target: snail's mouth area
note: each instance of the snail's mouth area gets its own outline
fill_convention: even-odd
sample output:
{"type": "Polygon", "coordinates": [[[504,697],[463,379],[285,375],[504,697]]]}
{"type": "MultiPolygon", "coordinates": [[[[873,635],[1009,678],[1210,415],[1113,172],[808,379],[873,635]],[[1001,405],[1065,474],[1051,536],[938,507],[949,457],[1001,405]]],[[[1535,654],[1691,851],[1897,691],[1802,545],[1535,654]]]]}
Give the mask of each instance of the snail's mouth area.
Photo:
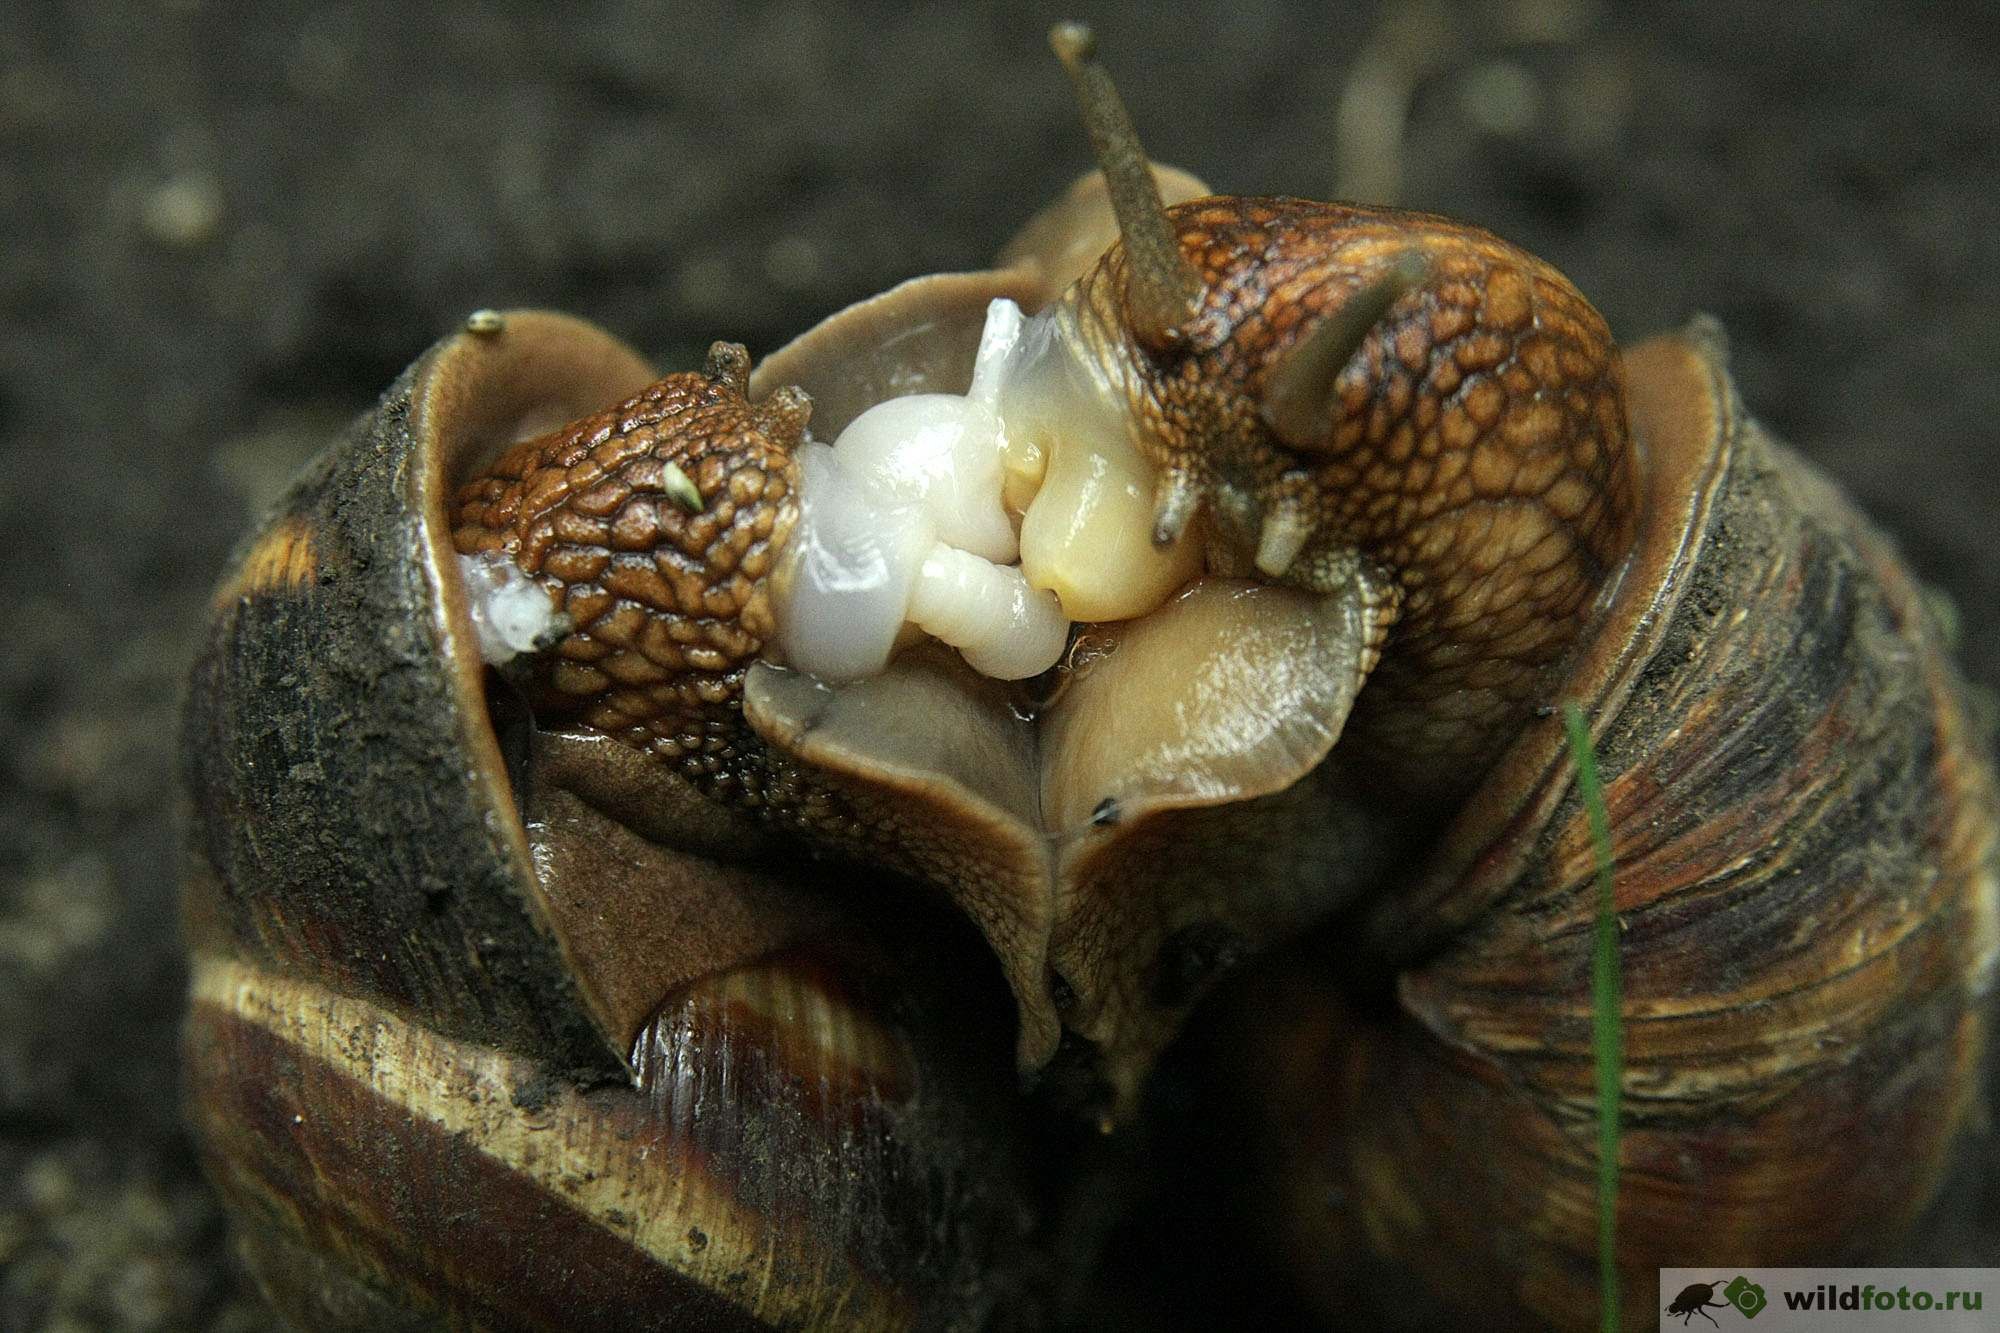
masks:
{"type": "Polygon", "coordinates": [[[943,888],[987,936],[1021,1004],[1020,1060],[1030,1068],[1048,1061],[1065,1026],[1107,1049],[1122,1099],[1168,1026],[1134,1031],[1131,1010],[1166,936],[1237,914],[1221,930],[1248,940],[1289,912],[1219,891],[1227,855],[1186,856],[1191,816],[1288,792],[1331,751],[1366,670],[1372,626],[1365,603],[1209,573],[1199,518],[1166,547],[1154,544],[1156,476],[1132,444],[1127,391],[1055,311],[1024,320],[1008,300],[993,301],[965,395],[929,392],[884,400],[825,427],[834,443],[804,446],[798,526],[773,578],[774,648],[745,679],[743,717],[772,749],[801,761],[854,810],[863,852],[943,888]]]}
{"type": "Polygon", "coordinates": [[[1063,844],[1162,806],[1247,799],[1289,785],[1322,756],[1339,728],[1359,674],[1326,640],[1342,630],[1321,598],[1244,580],[1206,577],[1204,525],[1197,519],[1164,546],[1154,541],[1156,474],[1133,444],[1129,398],[1116,364],[1087,346],[1064,304],[1030,317],[1005,297],[990,302],[965,394],[928,392],[886,399],[831,427],[832,443],[808,442],[801,457],[800,518],[771,581],[777,634],[746,688],[746,715],[769,742],[858,782],[898,770],[986,808],[982,815],[1056,855],[1063,844]]]}

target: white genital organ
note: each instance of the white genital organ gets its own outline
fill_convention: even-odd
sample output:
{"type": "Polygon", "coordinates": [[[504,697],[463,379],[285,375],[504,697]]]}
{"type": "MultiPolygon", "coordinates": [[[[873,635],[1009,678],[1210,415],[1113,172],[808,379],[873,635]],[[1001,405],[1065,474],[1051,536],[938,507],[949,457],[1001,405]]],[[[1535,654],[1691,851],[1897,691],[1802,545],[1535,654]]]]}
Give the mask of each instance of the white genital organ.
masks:
{"type": "Polygon", "coordinates": [[[850,680],[882,672],[897,647],[919,631],[956,647],[975,671],[1002,679],[1028,678],[1052,667],[1064,651],[1071,622],[1122,620],[1146,614],[1201,571],[1199,542],[1186,537],[1162,551],[1153,546],[1154,474],[1127,438],[1125,393],[1078,345],[1068,321],[1053,313],[1028,318],[1004,297],[991,303],[967,394],[926,393],[887,400],[859,414],[830,445],[810,440],[800,454],[799,519],[774,585],[778,648],[787,663],[828,680],[850,680]]]}
{"type": "Polygon", "coordinates": [[[501,666],[520,654],[547,647],[558,627],[554,605],[548,593],[501,551],[457,556],[469,612],[484,662],[501,666]]]}

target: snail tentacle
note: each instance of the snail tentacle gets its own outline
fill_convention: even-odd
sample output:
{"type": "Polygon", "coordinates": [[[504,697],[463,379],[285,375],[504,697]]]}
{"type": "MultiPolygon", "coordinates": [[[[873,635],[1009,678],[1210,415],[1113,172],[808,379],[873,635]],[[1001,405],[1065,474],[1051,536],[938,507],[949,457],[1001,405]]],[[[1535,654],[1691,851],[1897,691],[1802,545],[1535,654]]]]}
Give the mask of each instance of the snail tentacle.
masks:
{"type": "Polygon", "coordinates": [[[1200,304],[1201,276],[1180,249],[1136,131],[1107,71],[1097,62],[1095,37],[1088,25],[1068,20],[1052,28],[1049,41],[1072,80],[1089,137],[1107,183],[1121,236],[1131,259],[1125,293],[1127,313],[1136,336],[1148,348],[1163,349],[1176,343],[1200,304]]]}
{"type": "Polygon", "coordinates": [[[1410,249],[1394,257],[1383,274],[1361,288],[1287,353],[1269,375],[1259,412],[1278,439],[1296,449],[1308,451],[1324,447],[1335,417],[1338,374],[1360,349],[1365,338],[1402,296],[1423,284],[1431,272],[1431,260],[1424,252],[1410,249]]]}

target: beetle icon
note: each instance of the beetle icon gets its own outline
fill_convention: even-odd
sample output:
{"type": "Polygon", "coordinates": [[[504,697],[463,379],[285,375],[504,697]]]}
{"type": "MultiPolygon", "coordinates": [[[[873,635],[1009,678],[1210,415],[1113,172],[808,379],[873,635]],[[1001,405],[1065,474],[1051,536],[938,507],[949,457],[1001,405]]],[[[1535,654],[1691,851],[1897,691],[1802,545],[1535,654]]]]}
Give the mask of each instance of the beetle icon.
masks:
{"type": "Polygon", "coordinates": [[[1694,1313],[1701,1313],[1712,1325],[1717,1322],[1705,1312],[1709,1308],[1731,1308],[1726,1302],[1714,1302],[1710,1300],[1719,1282],[1691,1284],[1682,1290],[1667,1308],[1666,1313],[1670,1315],[1677,1314],[1682,1316],[1684,1325],[1689,1324],[1694,1313]]]}

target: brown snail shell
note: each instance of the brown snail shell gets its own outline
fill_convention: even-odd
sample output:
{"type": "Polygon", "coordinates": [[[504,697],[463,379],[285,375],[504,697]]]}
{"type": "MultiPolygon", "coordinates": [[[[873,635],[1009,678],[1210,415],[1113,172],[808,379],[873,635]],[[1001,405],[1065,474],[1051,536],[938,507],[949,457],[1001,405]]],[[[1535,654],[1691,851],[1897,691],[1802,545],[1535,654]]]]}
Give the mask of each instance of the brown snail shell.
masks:
{"type": "MultiPolygon", "coordinates": [[[[1214,1019],[1231,1029],[1214,1101],[1245,1125],[1254,1167],[1242,1216],[1279,1220],[1292,1274],[1334,1315],[1414,1285],[1428,1308],[1527,1326],[1594,1322],[1589,846],[1552,705],[1573,699],[1592,717],[1611,804],[1627,984],[1626,1154],[1618,1253],[1634,1322],[1657,1300],[1655,1269],[1716,1243],[1740,1266],[1876,1256],[1927,1197],[1971,1101],[1996,953],[1995,787],[1934,626],[1887,545],[1809,468],[1745,417],[1708,326],[1612,354],[1596,313],[1539,262],[1443,220],[1282,200],[1203,200],[1168,219],[1240,285],[1138,311],[1103,209],[1039,220],[998,270],[924,280],[844,313],[764,364],[743,409],[803,384],[824,434],[889,392],[961,387],[986,300],[1069,301],[1145,367],[1200,352],[1176,409],[1240,406],[1302,322],[1240,262],[1253,234],[1272,256],[1337,233],[1380,263],[1405,229],[1439,248],[1435,266],[1385,292],[1433,315],[1503,304],[1525,326],[1531,286],[1592,355],[1520,391],[1567,387],[1593,436],[1584,471],[1619,457],[1629,420],[1632,517],[1591,529],[1603,585],[1495,696],[1539,707],[1425,735],[1401,777],[1453,756],[1451,807],[1426,847],[1368,823],[1384,804],[1336,739],[1384,629],[1384,607],[1297,579],[1240,620],[1175,604],[1169,649],[1151,655],[1136,624],[1104,667],[1079,672],[1034,743],[922,653],[839,691],[760,665],[741,684],[744,724],[872,819],[876,863],[942,886],[985,934],[1018,1007],[1022,1063],[1046,1066],[1067,1033],[1093,1048],[1098,1107],[1136,1114],[1147,1068],[1228,956],[1319,932],[1243,975],[1214,1019]],[[1156,728],[1105,740],[1095,724],[1141,688],[1297,725],[1266,757],[1214,751],[1186,783],[1156,728]],[[1214,690],[1203,672],[1275,651],[1323,668],[1294,694],[1264,693],[1253,670],[1214,690]],[[1135,766],[1146,782],[1099,820],[1097,794],[1135,766]],[[1862,1163],[1823,1147],[1838,1139],[1897,1146],[1862,1163]]],[[[196,1112],[214,1168],[292,1309],[333,1321],[328,1288],[379,1317],[385,1298],[466,1322],[573,1314],[511,1284],[545,1277],[498,1202],[511,1189],[572,1226],[574,1254],[605,1253],[649,1311],[793,1322],[967,1320],[1026,1297],[1011,1243],[1025,1204],[1014,1102],[938,1029],[950,999],[848,913],[870,893],[826,894],[757,860],[765,832],[599,742],[540,738],[510,792],[452,582],[437,454],[455,439],[486,455],[636,391],[646,372],[594,330],[524,314],[487,342],[461,335],[420,363],[242,556],[196,678],[188,748],[199,813],[189,911],[198,960],[189,1041],[196,1112]],[[769,1013],[785,994],[847,1036],[805,1054],[765,1021],[763,1127],[812,1181],[864,1180],[857,1197],[724,1171],[728,1228],[618,1206],[649,1168],[597,1148],[664,1132],[707,1166],[744,1164],[675,1109],[634,1109],[712,1046],[674,1035],[769,1013]],[[384,1191],[422,1124],[457,1129],[455,1175],[384,1191]],[[384,1157],[352,1156],[353,1130],[407,1137],[384,1157]],[[436,1202],[464,1188],[477,1207],[445,1218],[436,1202]],[[523,1127],[558,1127],[545,1157],[523,1127]],[[789,1104],[801,1078],[822,1100],[789,1104]]],[[[1341,381],[1357,405],[1293,403],[1238,421],[1261,453],[1231,459],[1260,484],[1326,464],[1386,389],[1341,381]]],[[[1255,567],[1312,565],[1303,511],[1264,515],[1255,567]]],[[[1218,517],[1254,534],[1254,487],[1231,476],[1241,513],[1218,517]]],[[[1388,335],[1346,365],[1387,369],[1388,335]]]]}
{"type": "MultiPolygon", "coordinates": [[[[1652,498],[1632,568],[1573,660],[1561,693],[1591,715],[1613,836],[1625,1014],[1624,1126],[1617,1234],[1629,1326],[1657,1318],[1659,1267],[1711,1260],[1746,1268],[1879,1260],[1929,1199],[1973,1106],[1989,1028],[2000,870],[1994,778],[1928,607],[1889,545],[1818,472],[1747,416],[1728,377],[1719,329],[1700,322],[1626,350],[1628,406],[1652,498]]],[[[1292,1271],[1328,1310],[1380,1310],[1383,1289],[1425,1291],[1402,1315],[1419,1327],[1443,1307],[1526,1328],[1593,1324],[1597,1289],[1590,972],[1592,845],[1554,716],[1530,724],[1436,843],[1355,928],[1396,967],[1394,1016],[1364,1013],[1337,985],[1323,945],[1244,984],[1233,1004],[1242,1042],[1229,1057],[1277,1074],[1237,1107],[1252,1130],[1259,1207],[1280,1209],[1292,1271]]]]}
{"type": "Polygon", "coordinates": [[[967,1039],[997,1019],[938,971],[940,940],[887,945],[813,883],[826,872],[712,857],[743,830],[689,803],[648,764],[592,754],[588,739],[533,736],[528,754],[502,755],[442,522],[440,490],[477,455],[637,386],[651,374],[632,353],[586,324],[519,311],[498,336],[462,332],[425,354],[345,440],[321,458],[236,558],[195,671],[187,721],[188,783],[195,800],[186,913],[196,961],[185,1044],[192,1115],[212,1174],[240,1218],[251,1264],[280,1308],[309,1327],[388,1327],[400,1307],[480,1327],[726,1327],[969,1322],[1010,1292],[1009,1257],[1026,1215],[1003,1049],[967,1039]],[[638,804],[674,830],[674,844],[651,840],[620,817],[638,804]]]}

